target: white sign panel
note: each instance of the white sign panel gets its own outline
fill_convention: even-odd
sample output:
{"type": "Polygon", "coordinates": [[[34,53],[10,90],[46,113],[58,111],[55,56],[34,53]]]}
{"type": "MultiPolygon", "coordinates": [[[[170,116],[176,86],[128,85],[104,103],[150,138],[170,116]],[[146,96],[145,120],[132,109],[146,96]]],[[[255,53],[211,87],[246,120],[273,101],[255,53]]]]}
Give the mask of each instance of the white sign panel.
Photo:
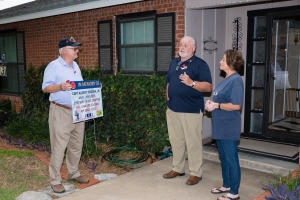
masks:
{"type": "Polygon", "coordinates": [[[72,87],[71,92],[72,107],[73,113],[73,123],[89,120],[95,118],[102,117],[103,115],[102,96],[101,89],[101,85],[99,80],[88,80],[84,81],[71,81],[70,83],[72,87]]]}

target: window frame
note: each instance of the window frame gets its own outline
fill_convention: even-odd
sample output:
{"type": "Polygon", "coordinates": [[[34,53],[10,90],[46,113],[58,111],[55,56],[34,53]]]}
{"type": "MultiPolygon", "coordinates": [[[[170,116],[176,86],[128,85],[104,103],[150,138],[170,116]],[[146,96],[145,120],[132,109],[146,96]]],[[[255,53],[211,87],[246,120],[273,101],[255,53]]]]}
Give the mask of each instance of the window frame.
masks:
{"type": "Polygon", "coordinates": [[[169,70],[162,71],[158,71],[158,55],[157,57],[158,46],[163,46],[167,45],[171,46],[171,54],[172,54],[168,62],[170,62],[175,56],[175,12],[169,13],[157,14],[155,10],[151,11],[141,12],[137,13],[133,13],[121,15],[116,16],[116,50],[117,54],[116,57],[118,61],[117,68],[117,72],[120,72],[122,70],[123,75],[124,74],[130,74],[134,75],[139,74],[151,75],[155,73],[159,75],[166,75],[168,71],[169,70]],[[130,22],[146,20],[148,19],[153,19],[154,23],[154,45],[146,44],[141,44],[129,45],[127,46],[133,47],[140,47],[153,46],[154,48],[154,69],[149,71],[145,70],[127,70],[121,69],[121,56],[122,56],[121,52],[121,48],[126,46],[127,45],[121,45],[121,23],[126,22],[130,22]],[[158,40],[158,17],[163,17],[165,16],[171,16],[172,18],[172,37],[171,42],[165,42],[159,43],[158,40]]]}
{"type": "Polygon", "coordinates": [[[156,58],[155,53],[154,51],[154,70],[149,71],[145,70],[141,71],[137,70],[128,70],[121,69],[121,59],[122,56],[121,51],[122,53],[121,48],[125,46],[136,47],[140,47],[153,46],[155,52],[156,47],[156,34],[155,26],[156,22],[155,17],[156,11],[146,11],[148,12],[133,13],[116,16],[116,41],[117,55],[118,63],[117,71],[119,72],[122,70],[123,75],[124,74],[152,74],[155,70],[155,64],[156,58]],[[145,20],[148,19],[153,19],[154,23],[154,44],[152,45],[141,45],[137,44],[133,45],[121,45],[121,23],[126,22],[132,22],[145,20]]]}
{"type": "MultiPolygon", "coordinates": [[[[17,65],[17,75],[18,87],[17,91],[3,90],[2,86],[0,86],[0,94],[11,95],[16,95],[18,96],[25,92],[25,85],[24,76],[26,69],[26,60],[25,41],[25,35],[23,31],[18,31],[15,29],[11,29],[7,30],[1,30],[0,32],[0,36],[14,35],[16,39],[16,50],[17,62],[6,62],[6,66],[13,64],[17,65]],[[23,73],[23,77],[22,75],[21,73],[23,73]]],[[[0,77],[1,80],[3,78],[1,77],[0,77]]]]}

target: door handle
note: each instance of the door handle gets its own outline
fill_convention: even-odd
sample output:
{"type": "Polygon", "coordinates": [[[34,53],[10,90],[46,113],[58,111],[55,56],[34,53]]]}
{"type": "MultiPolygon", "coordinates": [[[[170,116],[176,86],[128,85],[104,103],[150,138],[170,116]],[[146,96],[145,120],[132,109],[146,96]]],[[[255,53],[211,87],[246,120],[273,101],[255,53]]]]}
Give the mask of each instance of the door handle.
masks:
{"type": "Polygon", "coordinates": [[[269,76],[273,79],[271,80],[275,80],[275,76],[273,75],[269,76]]]}

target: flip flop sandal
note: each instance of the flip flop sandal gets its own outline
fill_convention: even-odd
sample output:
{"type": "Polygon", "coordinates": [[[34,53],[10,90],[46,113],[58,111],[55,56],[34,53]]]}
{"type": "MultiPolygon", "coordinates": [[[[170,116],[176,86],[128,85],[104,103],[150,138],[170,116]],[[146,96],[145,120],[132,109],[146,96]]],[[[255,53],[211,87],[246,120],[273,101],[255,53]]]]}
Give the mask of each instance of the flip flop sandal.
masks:
{"type": "Polygon", "coordinates": [[[220,196],[222,197],[218,197],[217,200],[221,200],[221,198],[227,200],[238,200],[241,198],[239,197],[234,198],[226,196],[220,196]]]}
{"type": "Polygon", "coordinates": [[[213,188],[211,191],[212,194],[216,194],[225,193],[229,192],[231,190],[221,190],[219,186],[218,188],[213,188]],[[213,190],[216,190],[214,193],[213,190]]]}

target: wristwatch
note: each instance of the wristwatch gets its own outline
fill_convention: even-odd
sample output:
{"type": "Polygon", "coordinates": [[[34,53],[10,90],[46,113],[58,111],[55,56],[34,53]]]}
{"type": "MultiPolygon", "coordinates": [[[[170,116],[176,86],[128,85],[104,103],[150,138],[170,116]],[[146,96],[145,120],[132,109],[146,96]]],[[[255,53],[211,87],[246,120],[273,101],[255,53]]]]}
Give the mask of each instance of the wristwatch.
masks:
{"type": "Polygon", "coordinates": [[[195,82],[193,80],[191,88],[192,87],[194,87],[195,86],[195,82]]]}

